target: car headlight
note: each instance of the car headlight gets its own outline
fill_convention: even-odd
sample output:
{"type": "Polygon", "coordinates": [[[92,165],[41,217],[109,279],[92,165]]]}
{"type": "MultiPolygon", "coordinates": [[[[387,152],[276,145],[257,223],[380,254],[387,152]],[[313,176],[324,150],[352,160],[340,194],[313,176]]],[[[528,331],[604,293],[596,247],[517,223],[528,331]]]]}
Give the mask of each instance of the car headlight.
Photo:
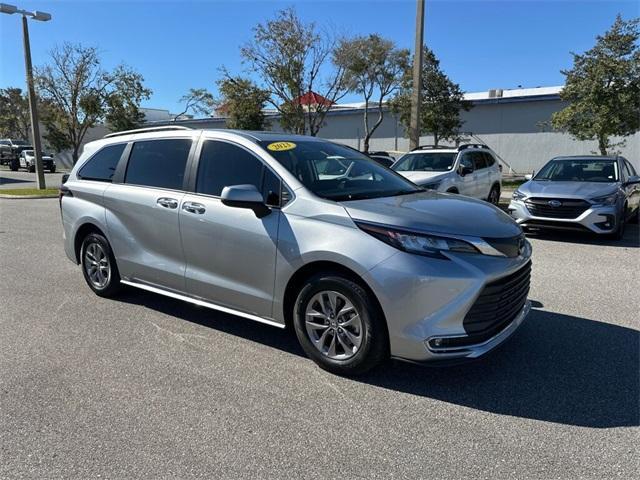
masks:
{"type": "Polygon", "coordinates": [[[365,223],[356,222],[357,226],[362,230],[380,240],[400,250],[410,253],[431,257],[444,259],[448,258],[442,255],[442,251],[450,251],[466,253],[481,253],[478,249],[470,243],[457,239],[436,235],[432,235],[419,232],[414,232],[398,230],[382,226],[373,225],[365,223]]]}
{"type": "Polygon", "coordinates": [[[593,204],[598,205],[605,205],[603,206],[613,205],[617,202],[618,198],[618,194],[619,193],[615,192],[614,193],[598,197],[591,198],[590,200],[593,204]]]}
{"type": "Polygon", "coordinates": [[[526,195],[524,194],[520,191],[516,189],[513,193],[512,195],[512,199],[517,200],[522,200],[526,198],[526,195]]]}
{"type": "Polygon", "coordinates": [[[435,182],[427,183],[420,185],[423,189],[430,190],[437,190],[441,184],[442,182],[443,181],[439,181],[435,182]]]}

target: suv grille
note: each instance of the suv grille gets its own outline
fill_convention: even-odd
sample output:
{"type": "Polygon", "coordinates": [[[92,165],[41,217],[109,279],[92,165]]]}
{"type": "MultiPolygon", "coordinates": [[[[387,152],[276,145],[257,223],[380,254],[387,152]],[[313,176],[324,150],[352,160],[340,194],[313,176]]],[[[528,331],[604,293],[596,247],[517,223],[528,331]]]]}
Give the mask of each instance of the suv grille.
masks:
{"type": "Polygon", "coordinates": [[[531,214],[538,217],[571,219],[575,219],[579,216],[592,205],[588,202],[583,200],[569,199],[539,198],[530,198],[525,200],[525,205],[531,214]]]}
{"type": "Polygon", "coordinates": [[[531,262],[528,262],[525,266],[512,274],[487,284],[465,317],[463,323],[464,328],[467,333],[477,343],[487,340],[497,334],[513,321],[525,305],[530,285],[531,262]]]}

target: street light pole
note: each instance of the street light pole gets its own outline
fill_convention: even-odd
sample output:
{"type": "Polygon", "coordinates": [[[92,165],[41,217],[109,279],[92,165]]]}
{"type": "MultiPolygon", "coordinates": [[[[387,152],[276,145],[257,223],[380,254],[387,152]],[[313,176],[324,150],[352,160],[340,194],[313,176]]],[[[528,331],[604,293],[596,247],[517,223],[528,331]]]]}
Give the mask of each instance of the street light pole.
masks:
{"type": "Polygon", "coordinates": [[[424,34],[424,14],[425,0],[417,0],[416,26],[413,71],[413,86],[411,98],[411,109],[409,134],[410,138],[410,149],[414,149],[419,146],[420,132],[420,114],[422,87],[423,44],[424,34]]]}
{"type": "Polygon", "coordinates": [[[31,121],[31,128],[35,157],[37,181],[37,188],[42,190],[46,188],[42,159],[42,153],[39,128],[39,122],[37,108],[37,99],[35,92],[33,77],[28,26],[27,18],[24,14],[22,17],[24,50],[25,64],[30,111],[31,121]]]}
{"type": "Polygon", "coordinates": [[[37,184],[37,189],[45,189],[46,187],[42,161],[42,154],[37,107],[37,98],[35,94],[28,27],[27,16],[39,21],[50,21],[51,15],[45,12],[36,11],[32,12],[25,10],[18,9],[16,6],[0,3],[0,13],[11,14],[17,13],[22,15],[23,39],[25,63],[27,86],[30,110],[31,122],[31,128],[35,160],[36,164],[37,184]]]}

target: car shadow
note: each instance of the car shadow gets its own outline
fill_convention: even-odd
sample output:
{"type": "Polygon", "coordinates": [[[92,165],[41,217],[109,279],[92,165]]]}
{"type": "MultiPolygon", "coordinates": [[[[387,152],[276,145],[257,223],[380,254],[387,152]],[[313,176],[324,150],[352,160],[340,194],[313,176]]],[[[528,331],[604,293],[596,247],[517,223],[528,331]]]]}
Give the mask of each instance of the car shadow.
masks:
{"type": "Polygon", "coordinates": [[[533,238],[541,240],[568,243],[617,247],[634,248],[640,248],[640,230],[638,225],[634,224],[627,224],[623,239],[617,240],[611,239],[587,232],[559,231],[546,230],[532,231],[528,231],[525,235],[529,238],[533,238]]]}
{"type": "MultiPolygon", "coordinates": [[[[634,329],[534,308],[524,324],[509,341],[490,355],[470,363],[447,367],[430,367],[398,361],[390,361],[353,381],[498,414],[584,427],[608,428],[640,425],[640,332],[634,329]]],[[[177,300],[131,289],[119,299],[145,307],[299,356],[305,355],[292,332],[286,332],[245,319],[194,306],[177,300]]],[[[538,301],[533,306],[543,307],[538,301]]]]}
{"type": "Polygon", "coordinates": [[[33,181],[32,180],[9,178],[2,176],[0,176],[0,185],[6,185],[20,183],[30,183],[33,181]]]}

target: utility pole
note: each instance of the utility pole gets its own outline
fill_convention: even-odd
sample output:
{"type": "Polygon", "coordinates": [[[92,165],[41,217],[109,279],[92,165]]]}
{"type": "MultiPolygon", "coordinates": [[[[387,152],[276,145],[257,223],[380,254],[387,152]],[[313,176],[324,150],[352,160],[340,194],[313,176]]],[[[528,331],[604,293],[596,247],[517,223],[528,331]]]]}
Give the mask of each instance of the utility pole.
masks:
{"type": "Polygon", "coordinates": [[[37,183],[37,189],[46,189],[45,179],[42,162],[42,152],[40,138],[38,113],[37,110],[37,98],[35,94],[28,27],[27,16],[38,21],[48,21],[52,18],[49,13],[38,11],[29,11],[20,9],[13,5],[0,3],[0,13],[12,15],[16,13],[22,15],[23,39],[25,63],[27,86],[29,101],[31,121],[31,128],[35,159],[36,163],[37,183]]]}
{"type": "Polygon", "coordinates": [[[423,55],[424,33],[424,14],[425,0],[417,0],[416,25],[413,72],[413,88],[411,98],[410,135],[410,149],[418,148],[419,144],[421,126],[420,125],[420,112],[422,88],[422,73],[423,55]]]}
{"type": "Polygon", "coordinates": [[[31,127],[36,166],[37,184],[37,189],[45,189],[46,187],[42,161],[42,153],[39,128],[39,121],[37,109],[37,98],[35,94],[31,58],[29,35],[28,28],[27,18],[24,14],[22,17],[25,63],[31,122],[31,127]]]}

